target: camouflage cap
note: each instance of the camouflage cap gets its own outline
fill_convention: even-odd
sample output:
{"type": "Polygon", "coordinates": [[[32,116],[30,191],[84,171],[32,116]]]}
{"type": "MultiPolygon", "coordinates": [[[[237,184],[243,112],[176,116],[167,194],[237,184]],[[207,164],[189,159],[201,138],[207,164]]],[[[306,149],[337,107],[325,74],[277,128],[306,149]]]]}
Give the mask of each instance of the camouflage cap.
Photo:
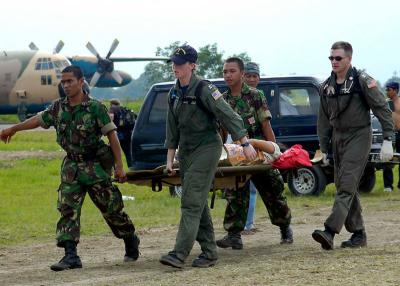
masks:
{"type": "Polygon", "coordinates": [[[244,73],[246,74],[250,73],[254,73],[258,75],[260,75],[259,65],[257,63],[253,62],[247,62],[245,65],[244,69],[244,73]]]}
{"type": "Polygon", "coordinates": [[[197,52],[194,48],[189,45],[184,45],[177,48],[170,57],[170,59],[166,62],[172,62],[179,65],[184,64],[187,62],[194,63],[196,63],[198,57],[197,52]]]}

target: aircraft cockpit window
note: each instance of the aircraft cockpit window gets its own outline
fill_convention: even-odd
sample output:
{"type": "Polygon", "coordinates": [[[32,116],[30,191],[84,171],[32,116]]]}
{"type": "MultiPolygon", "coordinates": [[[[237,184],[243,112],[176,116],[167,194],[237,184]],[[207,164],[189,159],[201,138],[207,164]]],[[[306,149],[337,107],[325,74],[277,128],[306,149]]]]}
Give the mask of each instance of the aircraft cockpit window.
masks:
{"type": "Polygon", "coordinates": [[[56,68],[61,68],[62,66],[61,62],[59,61],[54,61],[53,63],[56,68]]]}
{"type": "Polygon", "coordinates": [[[38,59],[35,65],[35,70],[47,70],[52,69],[54,68],[53,63],[52,63],[50,58],[38,58],[38,59]]]}

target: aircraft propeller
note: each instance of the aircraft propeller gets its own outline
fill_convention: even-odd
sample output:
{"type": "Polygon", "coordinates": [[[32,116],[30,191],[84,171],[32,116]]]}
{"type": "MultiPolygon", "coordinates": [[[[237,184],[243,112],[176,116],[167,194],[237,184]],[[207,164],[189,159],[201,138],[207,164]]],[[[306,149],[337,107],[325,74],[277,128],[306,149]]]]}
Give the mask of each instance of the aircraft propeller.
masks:
{"type": "Polygon", "coordinates": [[[110,73],[113,78],[119,83],[117,84],[121,84],[123,80],[119,73],[118,72],[114,70],[114,64],[112,60],[110,60],[110,57],[117,47],[119,43],[119,42],[116,38],[111,45],[110,49],[105,58],[101,57],[93,45],[89,42],[88,42],[86,46],[90,52],[94,55],[95,55],[98,60],[97,65],[97,69],[92,78],[90,82],[90,86],[95,86],[100,77],[106,73],[110,73]]]}
{"type": "MultiPolygon", "coordinates": [[[[55,48],[53,50],[53,54],[56,54],[60,52],[64,45],[64,43],[61,39],[57,44],[55,48]]],[[[39,49],[34,42],[32,42],[29,44],[29,48],[34,51],[38,51],[39,49]]]]}

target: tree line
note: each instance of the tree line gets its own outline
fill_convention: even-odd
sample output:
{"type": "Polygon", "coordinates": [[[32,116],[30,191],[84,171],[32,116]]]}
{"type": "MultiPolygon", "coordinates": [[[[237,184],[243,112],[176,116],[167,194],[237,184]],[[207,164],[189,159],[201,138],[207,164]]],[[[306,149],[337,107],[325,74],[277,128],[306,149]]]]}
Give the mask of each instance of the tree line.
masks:
{"type": "MultiPolygon", "coordinates": [[[[133,79],[131,83],[123,87],[111,89],[107,88],[93,88],[92,92],[95,97],[101,99],[119,98],[122,99],[127,98],[132,99],[144,97],[151,86],[156,83],[168,81],[173,81],[174,77],[172,73],[171,64],[167,64],[166,62],[157,62],[153,61],[146,65],[143,73],[137,79],[133,79]]],[[[205,78],[218,78],[222,77],[222,71],[225,58],[223,51],[219,51],[216,43],[212,44],[209,44],[198,49],[198,63],[196,73],[205,78]]],[[[169,57],[177,47],[181,46],[183,43],[177,41],[172,43],[168,46],[163,48],[157,46],[156,56],[169,57]]],[[[246,62],[251,60],[250,56],[245,52],[239,53],[227,57],[236,56],[241,58],[246,62]]]]}

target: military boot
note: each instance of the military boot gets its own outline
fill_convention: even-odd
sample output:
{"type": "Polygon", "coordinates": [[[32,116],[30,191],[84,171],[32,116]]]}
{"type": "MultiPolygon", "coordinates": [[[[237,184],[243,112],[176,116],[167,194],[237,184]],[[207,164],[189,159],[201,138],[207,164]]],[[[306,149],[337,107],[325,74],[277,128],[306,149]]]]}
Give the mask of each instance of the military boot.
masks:
{"type": "Polygon", "coordinates": [[[209,259],[205,253],[201,253],[192,263],[192,267],[205,268],[211,267],[215,265],[217,263],[217,259],[209,259]]]}
{"type": "Polygon", "coordinates": [[[221,248],[228,248],[230,247],[237,250],[243,249],[243,245],[240,233],[236,233],[230,232],[228,234],[221,239],[216,241],[217,246],[221,248]]]}
{"type": "Polygon", "coordinates": [[[77,255],[76,242],[72,241],[65,241],[65,246],[64,244],[65,252],[65,256],[57,263],[50,266],[51,270],[56,271],[62,271],[68,269],[82,268],[82,264],[79,256],[77,255]]]}
{"type": "Polygon", "coordinates": [[[293,232],[289,224],[284,226],[280,226],[281,238],[280,244],[292,244],[293,242],[293,232]]]}
{"type": "Polygon", "coordinates": [[[335,233],[329,230],[325,229],[324,231],[319,230],[315,230],[312,234],[313,239],[319,243],[320,243],[322,248],[326,250],[333,250],[334,245],[333,241],[335,233]]]}
{"type": "Polygon", "coordinates": [[[160,263],[165,265],[170,266],[177,268],[183,268],[184,266],[184,261],[179,258],[178,257],[174,251],[172,251],[167,254],[168,255],[164,255],[159,259],[160,263]]]}
{"type": "Polygon", "coordinates": [[[139,237],[135,234],[127,236],[123,239],[125,244],[125,251],[124,262],[136,261],[138,259],[139,255],[139,247],[140,241],[139,237]]]}
{"type": "Polygon", "coordinates": [[[367,238],[365,230],[361,230],[353,233],[350,239],[342,242],[341,247],[344,248],[359,248],[367,246],[367,238]]]}

